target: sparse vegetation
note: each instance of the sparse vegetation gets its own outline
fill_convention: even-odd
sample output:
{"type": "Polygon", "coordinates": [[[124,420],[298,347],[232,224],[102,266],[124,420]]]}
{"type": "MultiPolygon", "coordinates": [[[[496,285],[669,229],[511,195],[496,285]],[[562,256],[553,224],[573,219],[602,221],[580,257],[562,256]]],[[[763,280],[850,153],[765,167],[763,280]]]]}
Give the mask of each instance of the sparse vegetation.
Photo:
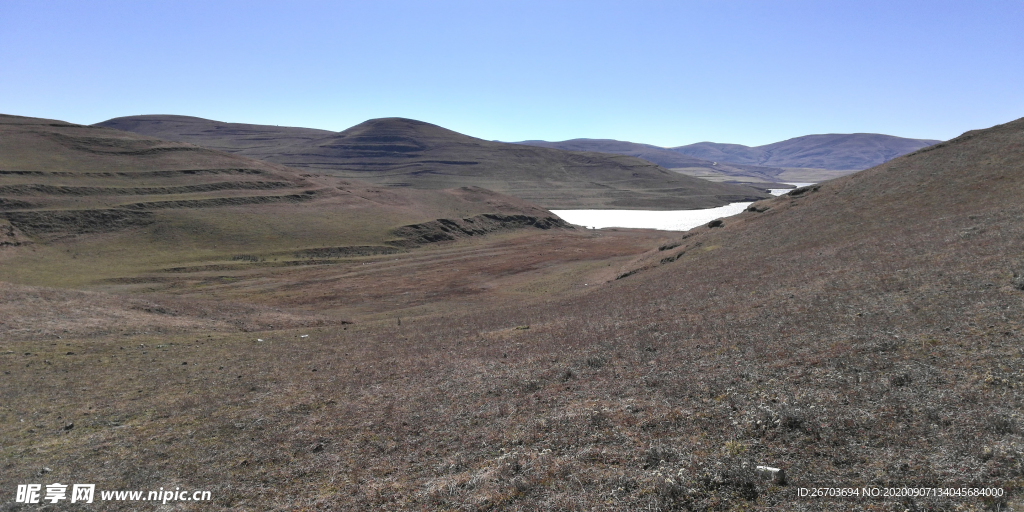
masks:
{"type": "Polygon", "coordinates": [[[698,228],[671,250],[680,257],[665,262],[666,235],[639,231],[505,232],[404,253],[351,258],[335,265],[264,268],[253,274],[212,273],[207,282],[125,295],[4,285],[0,331],[0,462],[0,490],[26,482],[87,481],[111,490],[178,486],[210,490],[215,500],[194,510],[1015,510],[1024,506],[1024,444],[1021,414],[1024,385],[1024,295],[1014,282],[1024,238],[1023,120],[788,197],[772,199],[767,210],[746,212],[717,228],[698,228]],[[800,498],[799,487],[1000,487],[1000,497],[800,498]],[[785,469],[788,483],[782,485],[757,475],[759,464],[785,469]]]}

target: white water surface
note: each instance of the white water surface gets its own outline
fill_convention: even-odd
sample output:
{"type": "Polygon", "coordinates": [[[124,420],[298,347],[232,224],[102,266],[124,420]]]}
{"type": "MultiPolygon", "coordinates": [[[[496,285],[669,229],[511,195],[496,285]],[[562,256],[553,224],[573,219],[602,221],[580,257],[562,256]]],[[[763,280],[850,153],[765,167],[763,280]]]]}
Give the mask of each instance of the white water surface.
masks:
{"type": "MultiPolygon", "coordinates": [[[[739,214],[749,206],[752,202],[739,202],[715,208],[692,210],[662,211],[636,210],[550,210],[556,215],[567,222],[593,229],[616,227],[684,231],[706,224],[713,220],[739,214]]],[[[774,195],[782,195],[794,189],[772,189],[768,191],[774,195]]],[[[815,183],[786,183],[798,187],[809,186],[815,183]]]]}
{"type": "Polygon", "coordinates": [[[739,202],[715,208],[692,210],[666,211],[632,210],[550,210],[557,216],[570,223],[596,229],[612,227],[653,229],[679,231],[685,231],[704,224],[716,219],[741,213],[752,202],[739,202]]]}

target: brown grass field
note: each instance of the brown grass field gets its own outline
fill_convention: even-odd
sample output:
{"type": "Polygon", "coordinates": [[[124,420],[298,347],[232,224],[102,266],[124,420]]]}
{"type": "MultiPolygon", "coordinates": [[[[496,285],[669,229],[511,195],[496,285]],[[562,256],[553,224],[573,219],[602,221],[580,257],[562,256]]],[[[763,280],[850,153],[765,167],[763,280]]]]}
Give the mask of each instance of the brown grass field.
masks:
{"type": "MultiPolygon", "coordinates": [[[[35,509],[12,501],[18,483],[92,483],[104,490],[208,489],[212,502],[104,502],[97,510],[1017,510],[1024,508],[1024,222],[1024,120],[974,132],[859,173],[756,203],[742,214],[683,234],[635,230],[505,229],[481,236],[395,247],[401,252],[368,254],[326,250],[340,244],[309,244],[286,252],[287,242],[253,258],[230,259],[238,248],[190,259],[121,266],[115,254],[92,254],[96,277],[79,270],[42,276],[42,268],[74,261],[67,243],[102,244],[102,238],[145,233],[155,224],[63,238],[11,231],[0,255],[5,282],[0,289],[0,489],[4,511],[35,509]],[[800,497],[800,488],[1000,488],[1000,497],[800,497]],[[785,484],[760,478],[759,464],[786,469],[785,484]],[[52,259],[33,267],[31,249],[52,259]]],[[[66,503],[38,509],[85,509],[66,503]]]]}

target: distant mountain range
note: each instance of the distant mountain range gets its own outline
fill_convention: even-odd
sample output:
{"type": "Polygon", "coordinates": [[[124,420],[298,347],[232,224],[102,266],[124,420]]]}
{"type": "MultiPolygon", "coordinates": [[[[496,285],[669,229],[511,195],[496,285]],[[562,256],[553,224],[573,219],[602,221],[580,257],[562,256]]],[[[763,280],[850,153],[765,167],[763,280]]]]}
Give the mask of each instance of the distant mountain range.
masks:
{"type": "Polygon", "coordinates": [[[775,181],[782,169],[760,166],[717,162],[684,154],[675,150],[651,145],[608,139],[574,139],[560,142],[550,142],[539,140],[518,141],[517,144],[573,151],[584,151],[617,154],[632,156],[648,161],[669,169],[687,170],[690,175],[701,171],[727,175],[740,179],[752,178],[769,182],[775,181]]]}
{"type": "Polygon", "coordinates": [[[737,164],[776,167],[794,167],[836,170],[861,170],[876,166],[897,157],[942,142],[937,140],[912,139],[880,134],[857,133],[853,134],[823,134],[802,136],[763,146],[751,147],[735,144],[724,144],[705,142],[672,148],[672,150],[693,157],[737,164]]]}
{"type": "Polygon", "coordinates": [[[576,139],[558,142],[531,140],[511,144],[474,138],[429,123],[399,118],[374,119],[340,132],[304,128],[228,123],[193,117],[166,115],[145,115],[112,119],[96,125],[168,140],[187,142],[208,148],[336,176],[366,180],[379,185],[432,189],[477,186],[518,197],[546,208],[628,208],[683,209],[720,206],[729,202],[758,199],[763,191],[736,186],[732,183],[767,183],[791,181],[820,181],[865,169],[939,142],[875,134],[839,134],[809,135],[757,147],[706,142],[671,148],[607,139],[576,139]],[[811,174],[793,169],[814,169],[811,174]]]}
{"type": "MultiPolygon", "coordinates": [[[[764,191],[738,185],[714,183],[673,172],[645,160],[627,156],[526,146],[478,139],[424,122],[400,118],[373,119],[338,133],[311,129],[227,123],[186,116],[148,115],[112,119],[95,125],[173,141],[180,141],[323,174],[365,180],[380,185],[430,189],[476,186],[523,199],[546,208],[620,208],[687,209],[714,207],[737,201],[751,201],[766,197],[764,191]]],[[[680,154],[678,161],[698,161],[680,154]]]]}
{"type": "Polygon", "coordinates": [[[888,135],[858,133],[809,135],[767,145],[752,147],[742,145],[705,142],[671,148],[665,148],[644,144],[604,139],[576,139],[559,142],[533,140],[520,142],[522,144],[580,151],[594,151],[635,156],[668,168],[704,168],[732,175],[776,179],[784,168],[808,168],[841,171],[853,171],[866,169],[941,141],[935,140],[902,138],[888,135]]]}

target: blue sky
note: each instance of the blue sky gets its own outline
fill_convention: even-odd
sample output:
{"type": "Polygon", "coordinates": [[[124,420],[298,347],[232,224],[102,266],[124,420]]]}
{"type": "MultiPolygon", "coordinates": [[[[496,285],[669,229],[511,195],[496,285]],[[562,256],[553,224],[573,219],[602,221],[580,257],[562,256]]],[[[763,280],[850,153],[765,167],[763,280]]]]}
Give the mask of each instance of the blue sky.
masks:
{"type": "Polygon", "coordinates": [[[0,0],[0,113],[59,119],[84,124],[135,114],[181,114],[228,121],[341,130],[370,118],[398,116],[423,120],[478,137],[497,140],[607,138],[669,146],[709,141],[758,145],[813,133],[875,132],[917,138],[949,139],[963,132],[1024,117],[1024,0],[950,1],[730,1],[335,1],[91,1],[0,0]]]}

